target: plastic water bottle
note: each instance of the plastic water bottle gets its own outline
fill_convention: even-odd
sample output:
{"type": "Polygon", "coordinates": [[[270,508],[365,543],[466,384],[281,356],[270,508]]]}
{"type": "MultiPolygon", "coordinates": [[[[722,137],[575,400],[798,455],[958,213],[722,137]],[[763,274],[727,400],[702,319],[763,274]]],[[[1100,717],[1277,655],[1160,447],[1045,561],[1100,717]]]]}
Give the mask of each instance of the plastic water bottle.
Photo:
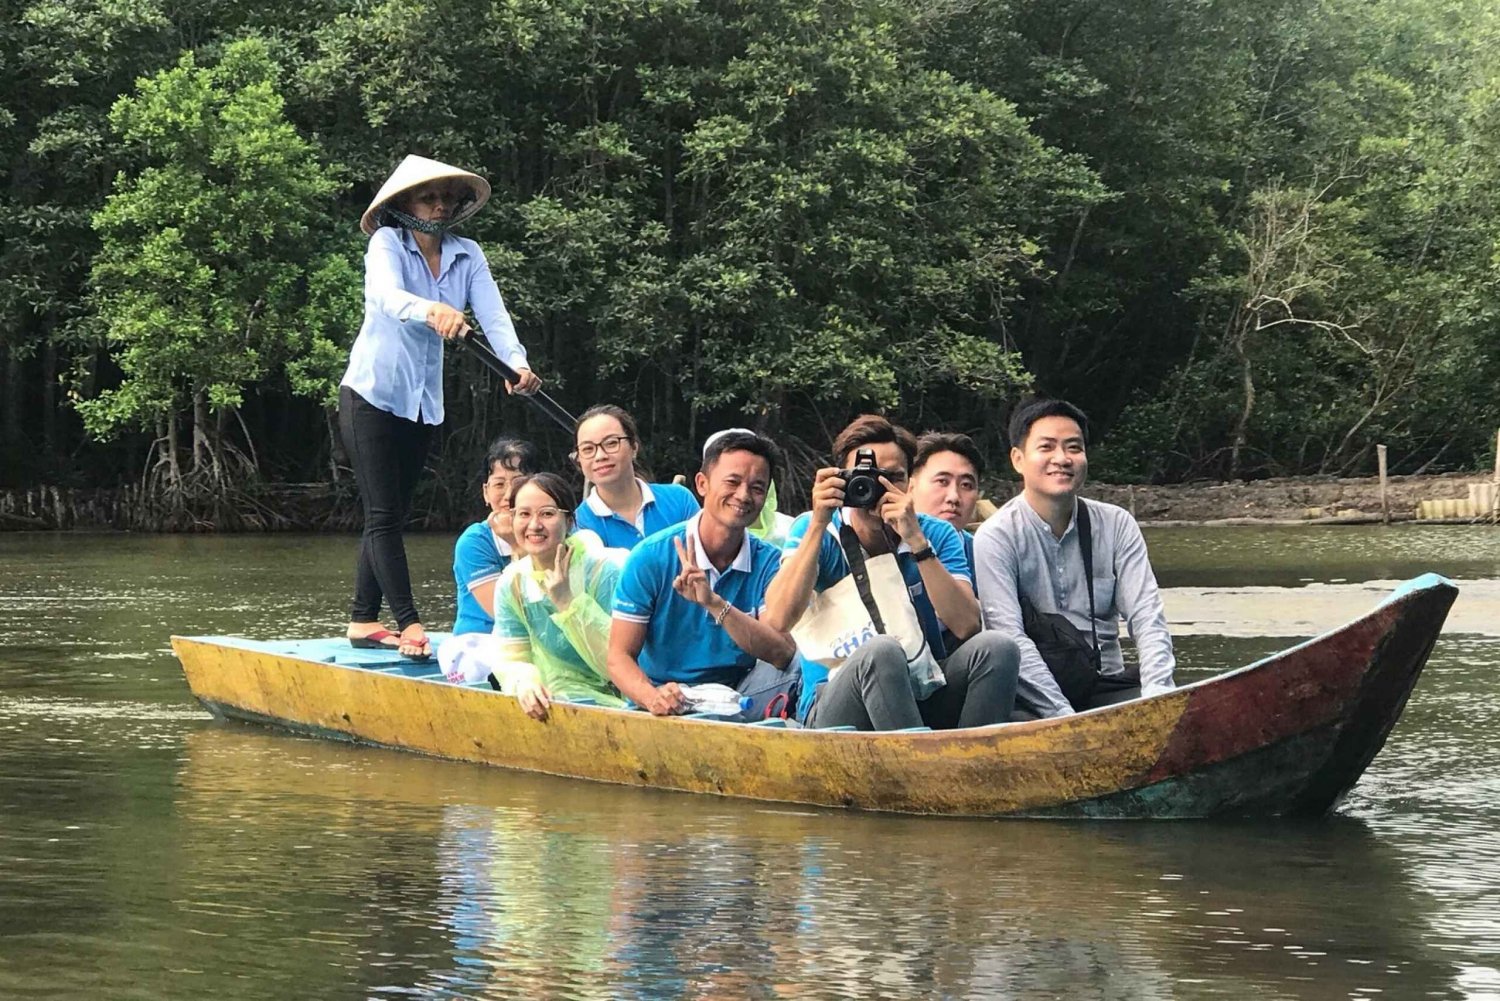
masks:
{"type": "Polygon", "coordinates": [[[680,690],[686,701],[686,711],[719,716],[737,716],[748,710],[752,703],[752,699],[742,696],[737,690],[722,684],[704,684],[702,685],[679,685],[680,690]]]}

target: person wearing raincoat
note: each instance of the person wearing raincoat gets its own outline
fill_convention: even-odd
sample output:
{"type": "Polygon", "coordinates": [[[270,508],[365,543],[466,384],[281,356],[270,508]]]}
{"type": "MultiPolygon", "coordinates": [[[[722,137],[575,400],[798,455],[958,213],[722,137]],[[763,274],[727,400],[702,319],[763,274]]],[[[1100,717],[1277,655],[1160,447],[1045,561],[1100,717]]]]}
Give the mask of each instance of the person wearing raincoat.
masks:
{"type": "Polygon", "coordinates": [[[601,705],[619,707],[626,704],[609,680],[606,664],[614,590],[626,550],[607,549],[595,533],[585,530],[572,532],[577,498],[561,475],[542,473],[515,481],[510,502],[518,558],[505,570],[495,588],[495,635],[498,640],[500,662],[494,674],[503,692],[516,696],[529,716],[542,721],[553,698],[589,699],[601,705]]]}

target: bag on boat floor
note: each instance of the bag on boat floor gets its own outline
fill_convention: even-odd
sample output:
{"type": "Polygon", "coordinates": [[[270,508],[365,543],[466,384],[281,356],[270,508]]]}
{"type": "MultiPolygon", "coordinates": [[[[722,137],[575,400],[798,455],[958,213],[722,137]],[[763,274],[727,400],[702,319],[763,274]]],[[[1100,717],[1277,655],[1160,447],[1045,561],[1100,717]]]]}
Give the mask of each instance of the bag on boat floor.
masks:
{"type": "Polygon", "coordinates": [[[920,702],[946,683],[941,669],[929,646],[894,553],[867,557],[852,527],[843,524],[839,537],[850,567],[850,574],[822,592],[815,592],[808,607],[791,632],[804,661],[813,661],[833,672],[861,646],[877,635],[889,635],[899,640],[905,652],[913,695],[920,702]]]}
{"type": "Polygon", "coordinates": [[[801,661],[795,657],[784,670],[764,661],[758,661],[736,687],[739,692],[750,703],[740,717],[745,721],[756,721],[777,715],[784,716],[791,714],[785,710],[796,705],[802,680],[801,661]]]}

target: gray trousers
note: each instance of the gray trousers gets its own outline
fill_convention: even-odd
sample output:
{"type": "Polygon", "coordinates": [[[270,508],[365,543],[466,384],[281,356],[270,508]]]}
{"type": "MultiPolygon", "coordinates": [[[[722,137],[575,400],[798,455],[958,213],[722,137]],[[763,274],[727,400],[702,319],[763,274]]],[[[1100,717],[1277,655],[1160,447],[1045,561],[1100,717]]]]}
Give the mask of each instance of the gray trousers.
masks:
{"type": "Polygon", "coordinates": [[[807,727],[853,726],[861,730],[892,730],[926,725],[938,729],[979,726],[1008,721],[1014,705],[1021,657],[1016,642],[997,632],[982,631],[960,645],[941,665],[947,682],[927,699],[919,702],[912,695],[905,654],[898,640],[887,636],[877,637],[862,646],[833,673],[808,713],[807,727]]]}

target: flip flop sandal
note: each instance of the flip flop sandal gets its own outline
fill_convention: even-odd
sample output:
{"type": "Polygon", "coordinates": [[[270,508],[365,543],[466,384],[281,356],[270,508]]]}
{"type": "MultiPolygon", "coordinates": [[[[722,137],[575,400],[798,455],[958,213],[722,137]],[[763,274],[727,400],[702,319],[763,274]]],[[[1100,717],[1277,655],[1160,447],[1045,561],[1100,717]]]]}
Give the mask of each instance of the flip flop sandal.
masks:
{"type": "Polygon", "coordinates": [[[429,638],[421,644],[411,643],[405,645],[426,647],[427,653],[415,654],[401,653],[398,648],[392,648],[397,650],[400,657],[407,660],[418,662],[425,662],[431,659],[432,655],[431,642],[429,638]]]}
{"type": "Polygon", "coordinates": [[[381,629],[360,637],[348,637],[348,641],[351,647],[358,649],[384,650],[397,651],[400,643],[387,643],[382,641],[388,638],[400,639],[397,633],[381,629]]]}

